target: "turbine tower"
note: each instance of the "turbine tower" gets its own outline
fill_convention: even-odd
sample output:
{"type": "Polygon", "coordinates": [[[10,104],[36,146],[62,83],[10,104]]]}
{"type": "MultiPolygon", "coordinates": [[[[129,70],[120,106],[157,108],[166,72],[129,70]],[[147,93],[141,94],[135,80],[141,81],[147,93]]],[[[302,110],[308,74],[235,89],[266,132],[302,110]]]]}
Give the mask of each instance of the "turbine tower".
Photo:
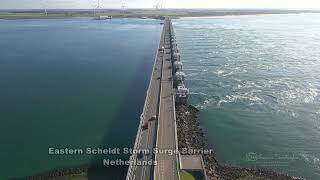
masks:
{"type": "Polygon", "coordinates": [[[47,10],[47,0],[44,0],[43,3],[44,13],[46,17],[48,15],[47,10]]]}
{"type": "Polygon", "coordinates": [[[123,2],[121,6],[121,13],[125,13],[126,7],[125,3],[123,2]]]}
{"type": "Polygon", "coordinates": [[[160,5],[160,3],[158,1],[155,5],[155,9],[159,9],[160,5]]]}

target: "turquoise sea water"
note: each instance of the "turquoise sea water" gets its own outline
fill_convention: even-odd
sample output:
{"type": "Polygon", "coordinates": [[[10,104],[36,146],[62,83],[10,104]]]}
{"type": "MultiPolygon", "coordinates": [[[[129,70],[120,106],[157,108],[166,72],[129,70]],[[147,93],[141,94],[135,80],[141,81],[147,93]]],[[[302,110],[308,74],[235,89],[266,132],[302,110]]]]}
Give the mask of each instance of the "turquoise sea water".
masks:
{"type": "Polygon", "coordinates": [[[192,94],[192,103],[201,109],[200,118],[210,144],[216,152],[218,158],[221,162],[238,166],[258,167],[270,169],[314,180],[320,179],[320,83],[320,14],[294,14],[292,15],[274,15],[238,16],[211,18],[189,18],[174,20],[174,25],[185,71],[187,75],[187,85],[190,89],[192,94]]]}
{"type": "MultiPolygon", "coordinates": [[[[154,59],[162,29],[157,20],[122,19],[114,19],[110,21],[94,21],[87,19],[65,19],[63,20],[16,20],[10,21],[0,20],[0,136],[1,152],[0,179],[6,179],[16,177],[21,177],[54,169],[87,164],[102,164],[101,157],[81,155],[72,155],[56,156],[48,155],[48,147],[64,148],[109,147],[131,147],[134,140],[154,59]]],[[[107,176],[125,177],[126,167],[118,167],[109,170],[113,172],[107,176]]]]}

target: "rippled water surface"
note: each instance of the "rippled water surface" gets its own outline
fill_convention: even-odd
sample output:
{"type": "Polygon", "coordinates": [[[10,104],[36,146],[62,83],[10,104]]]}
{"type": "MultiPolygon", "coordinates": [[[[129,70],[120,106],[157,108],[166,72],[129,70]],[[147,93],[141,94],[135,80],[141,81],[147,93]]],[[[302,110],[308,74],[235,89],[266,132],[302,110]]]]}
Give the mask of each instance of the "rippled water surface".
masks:
{"type": "MultiPolygon", "coordinates": [[[[96,164],[102,166],[102,159],[107,156],[81,155],[48,155],[48,147],[63,148],[132,147],[138,126],[139,116],[141,112],[151,72],[155,54],[159,43],[161,28],[158,20],[124,19],[114,19],[110,21],[95,21],[88,19],[61,19],[57,20],[0,20],[0,160],[0,180],[16,177],[21,177],[58,168],[72,167],[84,164],[96,164]]],[[[102,179],[106,179],[105,175],[110,179],[123,179],[126,174],[126,166],[102,169],[102,179]]],[[[97,173],[89,171],[89,177],[97,173]]]]}
{"type": "Polygon", "coordinates": [[[211,145],[215,150],[220,161],[239,166],[270,168],[282,172],[315,180],[320,179],[320,82],[320,14],[297,14],[295,15],[276,15],[242,16],[211,18],[188,18],[175,20],[174,24],[187,78],[187,84],[192,93],[192,103],[201,109],[201,120],[211,145]]]}

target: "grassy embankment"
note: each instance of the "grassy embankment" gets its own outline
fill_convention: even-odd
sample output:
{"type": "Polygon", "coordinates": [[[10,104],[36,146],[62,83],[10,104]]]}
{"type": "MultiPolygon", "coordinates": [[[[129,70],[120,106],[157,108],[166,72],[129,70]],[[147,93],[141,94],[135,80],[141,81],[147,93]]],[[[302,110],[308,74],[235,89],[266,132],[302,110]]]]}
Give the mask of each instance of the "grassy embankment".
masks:
{"type": "Polygon", "coordinates": [[[193,176],[189,173],[187,171],[181,170],[180,173],[180,179],[183,180],[195,180],[194,176],[193,176]]]}

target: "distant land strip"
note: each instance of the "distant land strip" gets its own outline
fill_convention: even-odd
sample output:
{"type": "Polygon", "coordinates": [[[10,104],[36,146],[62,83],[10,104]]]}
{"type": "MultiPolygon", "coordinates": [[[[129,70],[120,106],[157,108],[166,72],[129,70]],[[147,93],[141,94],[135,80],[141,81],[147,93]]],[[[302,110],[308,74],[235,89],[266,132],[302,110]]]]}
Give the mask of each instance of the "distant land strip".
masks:
{"type": "Polygon", "coordinates": [[[107,16],[111,16],[114,18],[146,18],[161,19],[164,17],[178,18],[183,17],[197,17],[220,16],[252,15],[275,14],[285,14],[308,13],[320,13],[320,10],[294,10],[272,9],[100,9],[96,10],[90,9],[47,9],[45,14],[45,10],[41,9],[34,9],[30,10],[26,9],[20,9],[14,10],[0,10],[0,19],[6,19],[10,20],[19,19],[48,19],[69,18],[84,17],[107,16]]]}

